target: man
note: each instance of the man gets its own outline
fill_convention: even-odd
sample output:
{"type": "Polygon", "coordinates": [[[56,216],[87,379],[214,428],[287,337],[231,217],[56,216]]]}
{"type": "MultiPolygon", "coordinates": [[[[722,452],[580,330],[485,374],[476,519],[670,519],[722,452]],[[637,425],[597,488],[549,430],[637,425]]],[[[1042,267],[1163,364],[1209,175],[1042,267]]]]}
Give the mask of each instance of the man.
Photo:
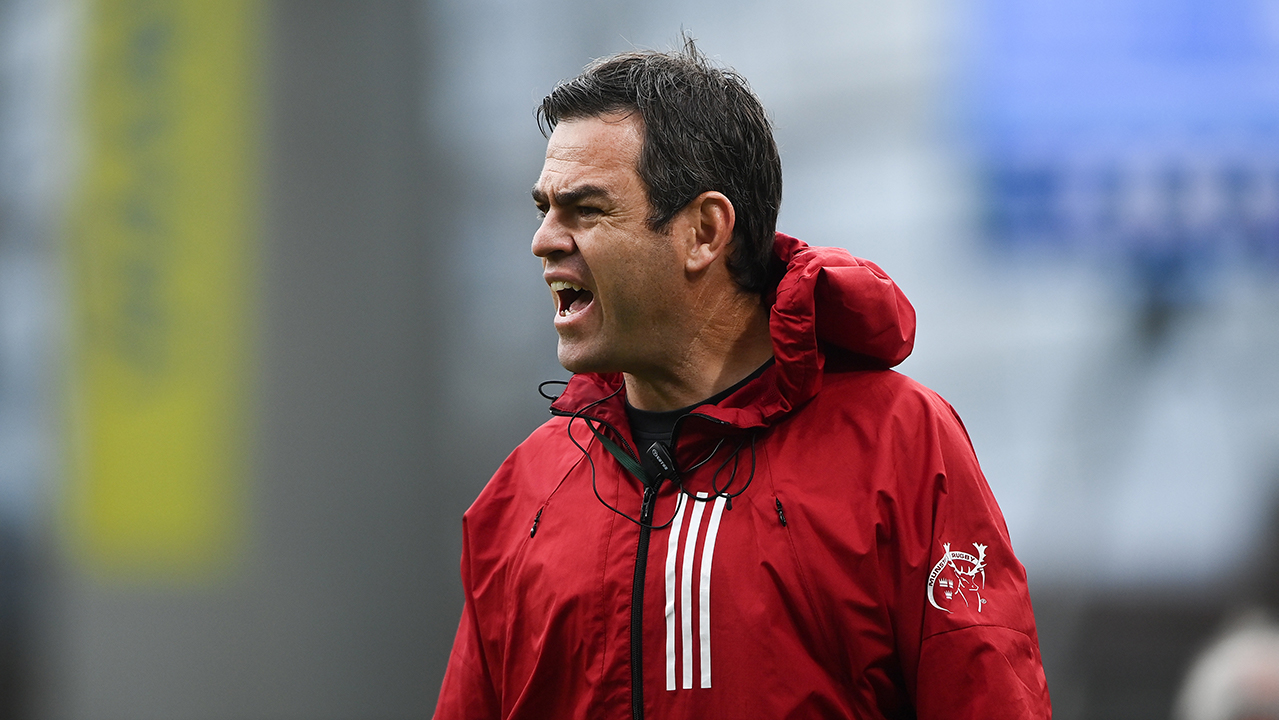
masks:
{"type": "Polygon", "coordinates": [[[891,370],[913,346],[914,310],[880,268],[835,249],[812,247],[773,230],[781,197],[780,164],[767,116],[741,77],[712,66],[689,42],[681,53],[626,53],[596,62],[545,98],[538,115],[549,136],[545,164],[532,195],[544,218],[532,241],[554,300],[559,360],[574,376],[551,406],[552,418],[512,453],[464,517],[463,581],[467,600],[436,711],[436,718],[1048,718],[1050,711],[1024,573],[958,416],[939,396],[891,370]]]}

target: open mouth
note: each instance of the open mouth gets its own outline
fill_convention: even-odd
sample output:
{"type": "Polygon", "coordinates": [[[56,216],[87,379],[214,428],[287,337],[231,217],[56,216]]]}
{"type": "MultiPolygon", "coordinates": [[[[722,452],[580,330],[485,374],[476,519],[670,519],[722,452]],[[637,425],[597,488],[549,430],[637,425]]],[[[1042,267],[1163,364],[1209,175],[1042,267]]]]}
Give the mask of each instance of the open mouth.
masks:
{"type": "Polygon", "coordinates": [[[558,314],[562,317],[567,317],[586,308],[593,300],[593,293],[577,285],[563,281],[551,281],[550,286],[557,299],[558,305],[558,314]]]}

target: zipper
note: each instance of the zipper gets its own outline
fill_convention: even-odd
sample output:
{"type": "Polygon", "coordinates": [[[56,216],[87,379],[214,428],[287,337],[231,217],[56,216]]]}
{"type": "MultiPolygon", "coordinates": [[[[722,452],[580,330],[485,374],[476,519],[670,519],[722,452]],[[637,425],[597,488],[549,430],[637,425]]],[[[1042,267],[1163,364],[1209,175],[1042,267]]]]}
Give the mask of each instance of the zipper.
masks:
{"type": "Polygon", "coordinates": [[[529,536],[530,538],[534,537],[537,530],[540,522],[540,518],[546,506],[539,509],[532,523],[532,524],[529,536]]]}
{"type": "MultiPolygon", "coordinates": [[[[654,485],[645,484],[640,517],[640,531],[633,582],[632,601],[631,634],[632,714],[633,720],[644,720],[642,673],[642,625],[644,589],[652,521],[659,482],[654,485]]],[[[672,453],[677,444],[679,430],[683,420],[695,415],[720,425],[729,424],[718,419],[695,413],[691,413],[678,418],[673,428],[670,445],[672,453]]],[[[673,527],[672,532],[679,531],[673,527]]]]}
{"type": "Polygon", "coordinates": [[[632,599],[631,638],[632,712],[634,720],[644,720],[642,674],[642,626],[644,589],[652,520],[657,492],[654,486],[645,485],[640,517],[641,524],[634,573],[632,599]]]}
{"type": "MultiPolygon", "coordinates": [[[[632,609],[630,630],[631,650],[632,720],[644,720],[643,694],[642,643],[643,598],[652,523],[659,483],[650,484],[645,479],[640,518],[640,528],[632,589],[632,609]]],[[[679,418],[672,429],[671,448],[676,448],[680,427],[685,419],[696,416],[722,426],[731,425],[722,420],[698,413],[690,413],[679,418]]],[[[592,416],[591,420],[612,431],[621,441],[622,450],[635,459],[638,455],[617,429],[605,421],[592,416]]],[[[551,408],[552,415],[571,417],[575,414],[551,408]]],[[[533,532],[535,532],[538,518],[535,518],[533,532]]]]}

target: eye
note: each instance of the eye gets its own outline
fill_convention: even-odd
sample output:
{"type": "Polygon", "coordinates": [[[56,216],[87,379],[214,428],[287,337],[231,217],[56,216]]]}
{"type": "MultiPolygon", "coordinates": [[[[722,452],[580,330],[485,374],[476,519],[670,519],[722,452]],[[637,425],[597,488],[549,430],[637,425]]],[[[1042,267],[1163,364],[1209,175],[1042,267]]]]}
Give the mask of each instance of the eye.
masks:
{"type": "Polygon", "coordinates": [[[599,208],[590,206],[578,206],[577,211],[580,216],[588,218],[595,217],[601,215],[603,211],[599,208]]]}

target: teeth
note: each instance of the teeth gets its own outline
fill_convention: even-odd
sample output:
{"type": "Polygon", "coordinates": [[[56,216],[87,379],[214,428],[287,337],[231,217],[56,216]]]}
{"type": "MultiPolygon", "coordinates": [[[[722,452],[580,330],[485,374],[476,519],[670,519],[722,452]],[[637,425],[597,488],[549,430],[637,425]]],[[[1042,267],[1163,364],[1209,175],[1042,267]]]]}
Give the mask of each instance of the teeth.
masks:
{"type": "MultiPolygon", "coordinates": [[[[571,290],[579,293],[586,292],[582,286],[570,282],[559,280],[550,281],[549,285],[552,291],[556,293],[567,290],[571,290]]],[[[564,307],[557,312],[560,317],[567,317],[574,312],[570,307],[564,307]]]]}

